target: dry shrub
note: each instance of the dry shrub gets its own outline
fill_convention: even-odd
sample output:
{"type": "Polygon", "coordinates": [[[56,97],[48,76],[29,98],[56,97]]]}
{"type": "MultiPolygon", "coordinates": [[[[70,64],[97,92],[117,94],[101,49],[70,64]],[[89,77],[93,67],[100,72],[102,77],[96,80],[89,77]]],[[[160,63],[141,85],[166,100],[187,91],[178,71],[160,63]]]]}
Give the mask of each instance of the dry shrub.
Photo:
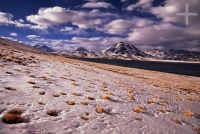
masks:
{"type": "Polygon", "coordinates": [[[27,83],[35,85],[33,84],[37,84],[36,83],[32,81],[28,81],[27,83]]]}
{"type": "Polygon", "coordinates": [[[171,112],[172,111],[168,108],[157,108],[157,111],[163,113],[171,112]]]}
{"type": "Polygon", "coordinates": [[[45,105],[45,103],[44,103],[40,101],[39,100],[38,104],[43,105],[45,105]]]}
{"type": "Polygon", "coordinates": [[[35,78],[37,77],[33,74],[32,74],[28,76],[31,76],[29,77],[35,78]]]}
{"type": "Polygon", "coordinates": [[[89,114],[90,113],[86,112],[81,116],[81,119],[85,120],[89,120],[89,116],[88,118],[89,114]]]}
{"type": "Polygon", "coordinates": [[[23,113],[21,109],[20,108],[17,108],[10,110],[6,113],[12,114],[21,115],[23,113]]]}
{"type": "Polygon", "coordinates": [[[7,74],[14,74],[11,72],[7,72],[9,71],[5,72],[7,74]]]}
{"type": "Polygon", "coordinates": [[[107,92],[108,90],[109,89],[103,88],[101,88],[102,91],[107,92]]]}
{"type": "Polygon", "coordinates": [[[136,100],[135,96],[131,94],[128,95],[128,96],[131,101],[136,100]]]}
{"type": "Polygon", "coordinates": [[[80,103],[83,105],[87,105],[90,104],[86,101],[81,101],[80,103]]]}
{"type": "Polygon", "coordinates": [[[81,93],[73,92],[72,94],[76,96],[81,96],[81,93]]]}
{"type": "Polygon", "coordinates": [[[168,104],[168,101],[166,100],[161,100],[160,99],[159,104],[164,105],[164,104],[168,104]]]}
{"type": "Polygon", "coordinates": [[[40,78],[44,80],[48,80],[49,79],[45,76],[41,76],[40,78]]]}
{"type": "Polygon", "coordinates": [[[81,86],[75,82],[73,82],[72,85],[77,86],[81,86]]]}
{"type": "Polygon", "coordinates": [[[7,90],[17,91],[16,90],[18,89],[11,87],[3,87],[7,90]]]}
{"type": "Polygon", "coordinates": [[[85,120],[89,120],[89,117],[85,116],[83,116],[82,114],[81,119],[85,120]]]}
{"type": "Polygon", "coordinates": [[[53,116],[58,116],[58,112],[56,110],[52,109],[50,110],[48,110],[47,113],[48,115],[53,116]]]}
{"type": "Polygon", "coordinates": [[[183,115],[189,117],[194,116],[194,113],[188,110],[184,110],[182,113],[183,115]]]}
{"type": "Polygon", "coordinates": [[[59,97],[61,95],[59,94],[51,94],[55,97],[59,97]]]}
{"type": "Polygon", "coordinates": [[[38,93],[41,95],[45,95],[46,93],[47,92],[42,91],[38,93]]]}
{"type": "Polygon", "coordinates": [[[68,79],[71,81],[76,82],[76,80],[74,79],[68,79]]]}
{"type": "Polygon", "coordinates": [[[132,94],[133,92],[133,90],[131,89],[129,89],[127,90],[128,94],[132,94]]]}
{"type": "Polygon", "coordinates": [[[84,115],[89,116],[89,113],[87,112],[85,112],[84,115]]]}
{"type": "Polygon", "coordinates": [[[133,112],[139,113],[143,112],[143,108],[139,106],[133,108],[133,112]]]}
{"type": "Polygon", "coordinates": [[[157,100],[158,99],[154,98],[150,100],[149,99],[147,103],[149,104],[153,104],[157,103],[157,100]]]}
{"type": "Polygon", "coordinates": [[[113,92],[109,91],[105,94],[110,95],[114,95],[113,92]]]}
{"type": "Polygon", "coordinates": [[[97,113],[104,113],[106,110],[102,107],[97,107],[96,110],[97,113]]]}
{"type": "Polygon", "coordinates": [[[59,94],[63,95],[67,95],[67,93],[62,92],[59,94]]]}
{"type": "Polygon", "coordinates": [[[26,120],[20,115],[23,113],[21,109],[17,108],[15,109],[13,109],[9,111],[3,116],[1,120],[5,123],[10,124],[15,124],[24,122],[26,120]]]}
{"type": "Polygon", "coordinates": [[[64,79],[68,79],[65,77],[60,77],[60,78],[64,79]]]}
{"type": "Polygon", "coordinates": [[[110,97],[112,96],[106,95],[102,96],[102,99],[109,100],[113,99],[110,97]]]}
{"type": "Polygon", "coordinates": [[[197,132],[197,134],[200,134],[200,127],[196,127],[194,126],[192,127],[195,132],[197,132]]]}
{"type": "Polygon", "coordinates": [[[137,117],[135,117],[135,120],[142,121],[144,119],[137,117]]]}
{"type": "Polygon", "coordinates": [[[95,98],[90,96],[87,98],[90,100],[95,100],[95,98]]]}
{"type": "Polygon", "coordinates": [[[35,88],[40,88],[40,86],[39,86],[34,85],[34,86],[31,87],[35,88]]]}
{"type": "Polygon", "coordinates": [[[75,105],[76,104],[75,101],[71,100],[67,100],[66,103],[69,105],[75,105]]]}
{"type": "Polygon", "coordinates": [[[180,120],[173,118],[171,118],[172,121],[176,123],[181,125],[182,124],[180,120]]]}

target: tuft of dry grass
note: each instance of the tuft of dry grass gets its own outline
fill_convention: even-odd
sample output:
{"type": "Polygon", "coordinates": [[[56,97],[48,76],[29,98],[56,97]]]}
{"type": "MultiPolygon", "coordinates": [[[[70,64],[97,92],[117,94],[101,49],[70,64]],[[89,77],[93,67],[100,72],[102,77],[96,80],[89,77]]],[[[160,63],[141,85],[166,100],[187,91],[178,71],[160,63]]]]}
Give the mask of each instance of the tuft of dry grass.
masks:
{"type": "Polygon", "coordinates": [[[133,89],[129,89],[127,90],[128,94],[132,94],[133,93],[133,89]]]}
{"type": "Polygon", "coordinates": [[[142,121],[144,119],[137,117],[135,117],[135,120],[142,121]]]}
{"type": "Polygon", "coordinates": [[[38,93],[41,95],[45,95],[46,93],[47,92],[42,91],[38,93]]]}
{"type": "Polygon", "coordinates": [[[49,79],[45,76],[41,76],[40,78],[44,80],[48,80],[49,79]]]}
{"type": "Polygon", "coordinates": [[[90,100],[95,100],[95,98],[90,96],[87,98],[90,100]]]}
{"type": "Polygon", "coordinates": [[[189,117],[194,116],[194,113],[189,110],[184,110],[182,113],[183,115],[189,117]]]}
{"type": "Polygon", "coordinates": [[[155,98],[148,100],[147,104],[148,103],[149,104],[153,104],[157,103],[157,99],[155,98]]]}
{"type": "Polygon", "coordinates": [[[159,103],[159,104],[164,105],[164,104],[168,104],[168,101],[163,99],[164,100],[160,100],[159,103]]]}
{"type": "Polygon", "coordinates": [[[114,96],[112,95],[114,95],[113,92],[109,91],[105,94],[110,95],[114,96]]]}
{"type": "Polygon", "coordinates": [[[20,115],[6,113],[2,118],[2,120],[4,123],[11,124],[15,124],[24,122],[24,118],[20,115]]]}
{"type": "Polygon", "coordinates": [[[107,92],[108,90],[109,89],[103,88],[101,88],[102,91],[107,92]]]}
{"type": "Polygon", "coordinates": [[[97,107],[96,110],[97,113],[104,113],[106,110],[102,107],[97,107]]]}
{"type": "Polygon", "coordinates": [[[129,99],[132,101],[136,100],[135,96],[131,95],[129,95],[129,99]]]}
{"type": "Polygon", "coordinates": [[[195,132],[197,132],[197,134],[200,134],[200,127],[196,127],[194,126],[192,127],[195,132]]]}
{"type": "Polygon", "coordinates": [[[11,87],[3,87],[7,90],[16,91],[18,89],[11,87]]]}
{"type": "Polygon", "coordinates": [[[45,103],[44,103],[40,101],[39,100],[38,104],[43,105],[45,105],[45,103]]]}
{"type": "Polygon", "coordinates": [[[111,100],[112,99],[110,95],[104,95],[103,94],[102,99],[108,100],[111,100]]]}
{"type": "Polygon", "coordinates": [[[133,108],[133,112],[139,113],[143,112],[143,108],[139,106],[137,106],[133,108]]]}
{"type": "Polygon", "coordinates": [[[176,123],[181,125],[182,124],[180,120],[173,118],[171,118],[172,121],[176,123]]]}
{"type": "Polygon", "coordinates": [[[77,86],[81,86],[75,82],[73,82],[72,85],[77,86]]]}
{"type": "Polygon", "coordinates": [[[9,111],[3,116],[1,120],[5,123],[10,124],[15,124],[24,122],[26,120],[20,115],[23,113],[21,109],[17,108],[15,109],[13,109],[9,111]]]}
{"type": "Polygon", "coordinates": [[[47,114],[51,116],[58,116],[58,112],[56,110],[52,109],[51,110],[47,110],[47,114]]]}
{"type": "Polygon", "coordinates": [[[27,82],[27,83],[35,85],[33,84],[36,84],[36,82],[30,81],[27,82]]]}
{"type": "Polygon", "coordinates": [[[163,113],[167,113],[172,111],[168,108],[163,108],[165,107],[161,108],[157,108],[157,111],[163,113]]]}
{"type": "Polygon", "coordinates": [[[11,72],[5,71],[7,72],[4,73],[9,74],[14,74],[11,72]]]}
{"type": "Polygon", "coordinates": [[[73,92],[72,95],[77,96],[81,96],[81,93],[73,92]]]}
{"type": "Polygon", "coordinates": [[[6,113],[12,114],[21,115],[23,113],[21,109],[20,108],[17,108],[10,110],[6,113]]]}
{"type": "Polygon", "coordinates": [[[86,101],[81,101],[80,103],[83,105],[87,105],[90,104],[86,101]]]}
{"type": "Polygon", "coordinates": [[[67,100],[66,103],[69,105],[75,105],[76,104],[75,101],[71,100],[67,100]]]}
{"type": "Polygon", "coordinates": [[[62,92],[59,94],[63,95],[67,95],[67,93],[62,92]]]}
{"type": "Polygon", "coordinates": [[[67,79],[68,78],[62,76],[59,78],[63,79],[67,79]]]}
{"type": "Polygon", "coordinates": [[[76,82],[76,80],[74,79],[68,79],[71,81],[76,82]]]}
{"type": "Polygon", "coordinates": [[[51,94],[55,97],[59,97],[61,95],[59,94],[51,94]]]}
{"type": "Polygon", "coordinates": [[[30,74],[29,77],[35,78],[37,77],[33,74],[30,74]]]}
{"type": "Polygon", "coordinates": [[[85,120],[89,120],[89,117],[85,116],[83,116],[82,114],[81,119],[85,120]]]}
{"type": "Polygon", "coordinates": [[[35,85],[31,87],[38,89],[36,88],[40,88],[40,86],[37,86],[35,85]]]}
{"type": "Polygon", "coordinates": [[[81,119],[85,120],[89,120],[89,116],[88,118],[89,114],[90,113],[86,112],[81,116],[81,119]]]}

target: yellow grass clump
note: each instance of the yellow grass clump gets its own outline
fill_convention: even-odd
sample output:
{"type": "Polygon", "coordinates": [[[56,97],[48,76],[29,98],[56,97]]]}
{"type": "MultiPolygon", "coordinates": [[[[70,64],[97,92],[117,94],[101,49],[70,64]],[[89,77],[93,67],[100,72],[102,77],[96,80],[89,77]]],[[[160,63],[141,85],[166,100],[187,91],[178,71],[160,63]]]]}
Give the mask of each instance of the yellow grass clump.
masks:
{"type": "Polygon", "coordinates": [[[75,105],[75,101],[71,100],[68,100],[65,102],[69,105],[75,105]]]}
{"type": "Polygon", "coordinates": [[[139,106],[137,106],[133,108],[133,112],[139,113],[143,112],[143,108],[139,106]]]}
{"type": "Polygon", "coordinates": [[[47,113],[48,115],[53,116],[58,116],[58,112],[56,110],[52,109],[50,110],[48,110],[47,113]]]}
{"type": "Polygon", "coordinates": [[[97,107],[96,110],[97,113],[104,113],[105,111],[106,110],[102,107],[97,107]]]}
{"type": "Polygon", "coordinates": [[[189,117],[194,116],[194,113],[189,110],[184,110],[183,113],[183,115],[189,117]]]}
{"type": "Polygon", "coordinates": [[[73,92],[72,95],[77,96],[81,96],[81,93],[73,92]]]}
{"type": "Polygon", "coordinates": [[[3,116],[1,120],[5,123],[10,124],[15,124],[24,122],[26,120],[20,115],[23,113],[21,109],[17,108],[15,109],[13,109],[9,111],[3,116]]]}
{"type": "Polygon", "coordinates": [[[17,89],[13,87],[3,87],[7,90],[16,91],[17,89]]]}

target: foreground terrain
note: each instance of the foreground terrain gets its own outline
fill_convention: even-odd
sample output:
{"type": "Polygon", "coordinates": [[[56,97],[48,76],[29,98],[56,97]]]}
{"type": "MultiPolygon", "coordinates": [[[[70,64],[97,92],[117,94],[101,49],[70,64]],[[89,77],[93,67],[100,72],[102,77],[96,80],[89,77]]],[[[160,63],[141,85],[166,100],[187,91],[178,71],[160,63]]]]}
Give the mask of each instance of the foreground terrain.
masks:
{"type": "Polygon", "coordinates": [[[175,134],[179,133],[184,134],[200,133],[200,77],[195,77],[187,76],[164,73],[132,68],[120,67],[70,59],[59,56],[46,54],[31,48],[27,48],[23,46],[17,47],[9,42],[0,44],[0,117],[3,121],[0,121],[0,133],[7,134],[12,134],[21,133],[26,134],[35,133],[39,134],[52,133],[60,134],[67,133],[134,133],[150,133],[154,134],[163,133],[175,134]],[[21,112],[22,123],[12,124],[7,124],[3,119],[8,112],[14,109],[21,112]]]}

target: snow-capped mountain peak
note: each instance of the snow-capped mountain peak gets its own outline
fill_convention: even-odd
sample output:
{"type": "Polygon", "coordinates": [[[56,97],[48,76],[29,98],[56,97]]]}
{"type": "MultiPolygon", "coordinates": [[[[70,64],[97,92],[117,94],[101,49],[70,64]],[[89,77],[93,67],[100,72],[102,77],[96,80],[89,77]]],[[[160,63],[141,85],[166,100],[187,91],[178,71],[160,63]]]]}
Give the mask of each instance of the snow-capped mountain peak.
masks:
{"type": "Polygon", "coordinates": [[[35,45],[34,47],[43,51],[50,52],[54,52],[56,51],[51,48],[45,45],[35,45]]]}
{"type": "Polygon", "coordinates": [[[82,52],[90,52],[86,49],[87,48],[81,47],[77,48],[75,51],[82,52]]]}
{"type": "Polygon", "coordinates": [[[132,44],[125,42],[121,42],[117,43],[110,47],[102,51],[104,53],[110,53],[122,55],[126,54],[124,55],[129,55],[142,56],[142,57],[146,56],[146,54],[137,48],[132,44]]]}

